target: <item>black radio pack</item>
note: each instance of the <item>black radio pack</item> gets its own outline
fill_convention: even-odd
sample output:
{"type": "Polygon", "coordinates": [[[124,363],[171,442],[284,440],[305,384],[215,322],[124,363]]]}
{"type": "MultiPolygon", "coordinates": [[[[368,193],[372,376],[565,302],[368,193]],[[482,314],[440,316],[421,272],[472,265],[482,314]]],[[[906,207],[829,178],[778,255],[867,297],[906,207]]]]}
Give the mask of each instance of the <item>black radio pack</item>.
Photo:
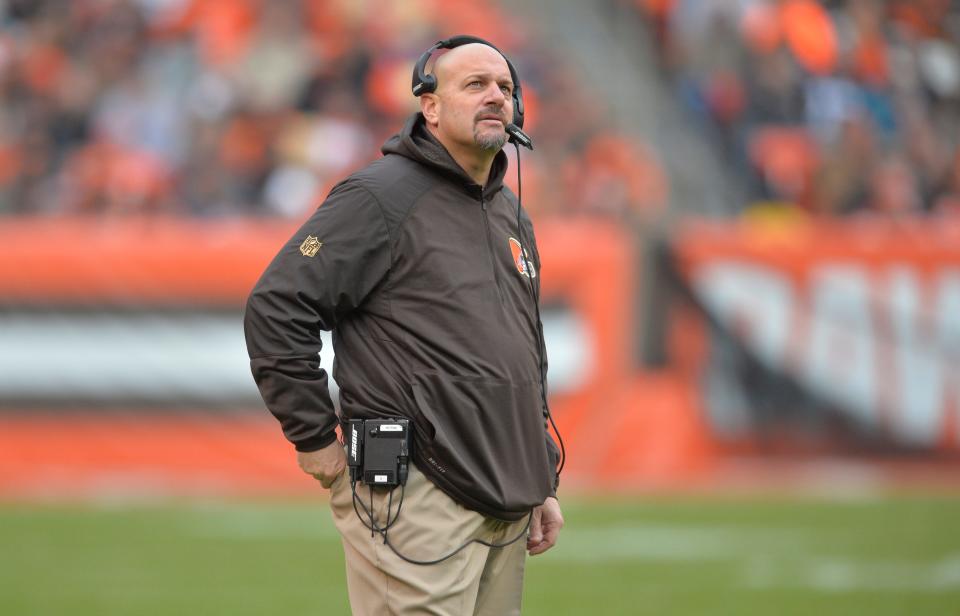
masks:
{"type": "Polygon", "coordinates": [[[347,455],[351,481],[360,481],[370,486],[384,486],[391,487],[406,484],[410,454],[410,423],[408,419],[352,419],[345,423],[344,439],[347,447],[347,455]]]}
{"type": "Polygon", "coordinates": [[[500,543],[489,542],[478,538],[469,539],[445,555],[429,560],[414,559],[400,552],[389,540],[388,532],[399,519],[403,501],[411,450],[410,423],[409,419],[388,419],[348,420],[342,424],[350,474],[353,508],[361,522],[371,531],[371,537],[378,532],[385,543],[400,559],[412,564],[426,566],[444,562],[473,543],[478,543],[491,548],[503,548],[526,537],[533,515],[532,509],[523,528],[515,537],[500,543]],[[386,519],[380,523],[374,505],[374,487],[388,487],[389,494],[386,505],[386,519]],[[369,492],[369,506],[365,504],[357,491],[358,480],[366,484],[369,492]],[[392,511],[394,489],[400,485],[400,494],[395,514],[392,511]]]}

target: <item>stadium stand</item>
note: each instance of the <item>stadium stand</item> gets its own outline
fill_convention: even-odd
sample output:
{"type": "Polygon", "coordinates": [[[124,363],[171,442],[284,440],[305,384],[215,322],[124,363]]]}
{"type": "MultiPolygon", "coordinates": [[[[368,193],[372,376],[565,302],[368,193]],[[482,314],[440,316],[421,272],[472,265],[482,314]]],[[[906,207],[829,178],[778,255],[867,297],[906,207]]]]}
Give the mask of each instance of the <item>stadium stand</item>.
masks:
{"type": "Polygon", "coordinates": [[[663,207],[666,188],[659,162],[643,145],[615,136],[600,110],[592,112],[561,62],[518,33],[494,2],[407,0],[396,2],[265,0],[77,0],[69,3],[13,0],[4,4],[0,33],[0,214],[167,214],[207,217],[247,215],[301,218],[316,206],[336,180],[376,156],[381,143],[417,105],[408,88],[413,59],[436,39],[457,32],[469,32],[495,40],[513,57],[524,78],[530,127],[543,147],[524,159],[527,208],[542,212],[600,210],[604,212],[663,207]],[[547,169],[558,170],[559,182],[547,177],[547,169]]]}
{"type": "Polygon", "coordinates": [[[750,178],[747,208],[773,203],[794,206],[812,214],[832,216],[868,212],[895,217],[923,214],[956,217],[960,179],[960,47],[960,6],[948,0],[903,1],[839,0],[762,0],[702,2],[695,0],[634,0],[655,34],[663,77],[674,85],[678,97],[704,127],[713,132],[732,163],[731,172],[750,178]]]}

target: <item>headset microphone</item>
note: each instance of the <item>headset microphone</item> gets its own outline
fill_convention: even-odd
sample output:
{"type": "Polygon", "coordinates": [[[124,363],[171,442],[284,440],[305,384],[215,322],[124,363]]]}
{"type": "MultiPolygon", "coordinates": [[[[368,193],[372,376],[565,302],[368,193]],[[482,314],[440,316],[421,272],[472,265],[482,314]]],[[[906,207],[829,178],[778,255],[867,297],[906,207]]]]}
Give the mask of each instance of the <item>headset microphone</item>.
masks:
{"type": "Polygon", "coordinates": [[[508,123],[505,128],[505,131],[510,137],[513,142],[529,149],[533,151],[532,139],[516,125],[512,123],[508,123]]]}

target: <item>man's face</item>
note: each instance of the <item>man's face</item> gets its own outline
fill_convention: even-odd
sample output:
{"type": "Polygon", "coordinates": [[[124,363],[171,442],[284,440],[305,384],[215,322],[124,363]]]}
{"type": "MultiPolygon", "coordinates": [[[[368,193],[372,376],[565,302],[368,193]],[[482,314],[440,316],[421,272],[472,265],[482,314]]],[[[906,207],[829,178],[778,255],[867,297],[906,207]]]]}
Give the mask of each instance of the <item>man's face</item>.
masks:
{"type": "Polygon", "coordinates": [[[512,120],[513,112],[512,96],[513,84],[509,69],[504,58],[495,50],[483,44],[468,44],[454,49],[439,58],[433,69],[438,81],[438,87],[435,93],[436,105],[430,112],[424,108],[428,121],[435,119],[438,134],[443,142],[451,142],[464,147],[498,151],[506,141],[505,125],[512,120]]]}

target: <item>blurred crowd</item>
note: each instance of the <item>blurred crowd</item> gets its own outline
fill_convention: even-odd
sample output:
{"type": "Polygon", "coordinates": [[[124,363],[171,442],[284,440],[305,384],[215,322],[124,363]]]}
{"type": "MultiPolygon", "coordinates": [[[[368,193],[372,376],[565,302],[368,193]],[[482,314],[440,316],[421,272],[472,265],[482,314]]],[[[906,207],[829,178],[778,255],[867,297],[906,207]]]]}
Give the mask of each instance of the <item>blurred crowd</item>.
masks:
{"type": "MultiPolygon", "coordinates": [[[[543,49],[490,1],[473,0],[0,0],[0,214],[61,215],[171,214],[193,216],[252,215],[302,217],[318,205],[334,183],[377,156],[381,145],[419,105],[410,92],[411,69],[419,53],[441,37],[467,32],[496,42],[514,60],[524,81],[528,127],[538,148],[523,155],[524,204],[537,213],[589,212],[618,216],[659,211],[666,203],[668,187],[661,165],[647,146],[619,137],[562,62],[543,49]]],[[[512,171],[507,183],[517,183],[512,171]]]]}
{"type": "Polygon", "coordinates": [[[715,136],[737,172],[748,179],[749,207],[791,207],[817,214],[842,215],[867,212],[896,217],[921,213],[960,217],[960,3],[949,0],[634,0],[655,31],[662,74],[675,85],[679,98],[715,136]]]}

